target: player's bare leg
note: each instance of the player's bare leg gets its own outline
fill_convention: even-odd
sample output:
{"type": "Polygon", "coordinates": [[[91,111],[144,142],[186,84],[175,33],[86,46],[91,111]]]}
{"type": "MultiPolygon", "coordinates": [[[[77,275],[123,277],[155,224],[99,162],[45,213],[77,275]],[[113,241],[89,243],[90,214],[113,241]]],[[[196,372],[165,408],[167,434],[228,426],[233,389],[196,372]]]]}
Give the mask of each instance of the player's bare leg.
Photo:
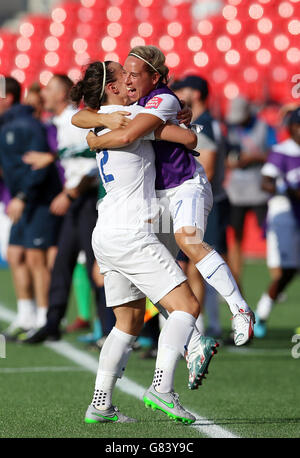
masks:
{"type": "Polygon", "coordinates": [[[50,272],[53,268],[55,261],[58,249],[56,246],[51,246],[53,247],[49,247],[46,252],[46,261],[47,267],[50,272]]]}
{"type": "Polygon", "coordinates": [[[253,336],[253,328],[255,320],[254,315],[252,311],[242,296],[230,270],[223,258],[211,247],[203,241],[203,235],[200,230],[194,227],[184,227],[176,231],[175,238],[178,245],[194,264],[203,277],[226,301],[233,316],[234,341],[236,345],[242,345],[249,341],[253,336]]]}
{"type": "Polygon", "coordinates": [[[270,284],[268,290],[264,292],[259,301],[255,312],[256,316],[256,323],[254,327],[254,331],[255,337],[262,338],[266,336],[267,330],[267,322],[272,310],[274,304],[278,299],[280,295],[294,278],[298,270],[299,269],[293,268],[281,268],[281,275],[270,284]]]}
{"type": "Polygon", "coordinates": [[[46,322],[46,318],[48,307],[48,295],[50,280],[50,271],[47,265],[47,255],[46,250],[34,249],[26,249],[26,262],[30,271],[33,280],[33,284],[37,306],[37,315],[36,328],[40,328],[44,326],[46,322]]]}
{"type": "Polygon", "coordinates": [[[35,326],[35,312],[36,307],[33,292],[32,280],[31,275],[25,260],[25,250],[23,247],[15,245],[8,245],[7,258],[12,274],[15,291],[17,299],[17,307],[18,311],[16,320],[11,325],[6,332],[8,338],[9,337],[16,338],[22,332],[30,329],[35,326]]]}

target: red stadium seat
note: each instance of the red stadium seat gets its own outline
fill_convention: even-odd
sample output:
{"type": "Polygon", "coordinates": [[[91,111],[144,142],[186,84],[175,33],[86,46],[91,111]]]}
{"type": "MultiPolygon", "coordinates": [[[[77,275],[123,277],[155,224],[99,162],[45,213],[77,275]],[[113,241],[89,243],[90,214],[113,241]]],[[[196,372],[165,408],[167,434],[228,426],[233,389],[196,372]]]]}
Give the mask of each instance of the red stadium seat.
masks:
{"type": "Polygon", "coordinates": [[[1,73],[5,75],[9,74],[11,70],[14,65],[14,60],[16,52],[16,42],[17,36],[7,31],[2,30],[4,31],[0,31],[0,61],[1,73]]]}
{"type": "Polygon", "coordinates": [[[269,86],[269,93],[278,101],[290,100],[291,84],[290,79],[292,75],[298,73],[299,63],[299,5],[294,2],[272,0],[268,2],[240,2],[236,7],[225,1],[222,9],[219,14],[196,20],[191,12],[191,3],[183,1],[170,2],[166,0],[130,0],[114,2],[103,0],[83,0],[79,2],[67,1],[56,4],[48,16],[30,15],[22,19],[18,36],[2,31],[0,35],[0,49],[1,69],[3,73],[13,72],[26,86],[43,71],[45,82],[51,72],[60,71],[77,75],[84,61],[97,59],[114,58],[123,63],[131,46],[138,44],[153,44],[160,47],[165,53],[171,76],[179,78],[191,67],[197,74],[205,74],[218,94],[222,107],[236,91],[248,93],[249,97],[255,100],[262,100],[265,96],[265,86],[269,86]]]}

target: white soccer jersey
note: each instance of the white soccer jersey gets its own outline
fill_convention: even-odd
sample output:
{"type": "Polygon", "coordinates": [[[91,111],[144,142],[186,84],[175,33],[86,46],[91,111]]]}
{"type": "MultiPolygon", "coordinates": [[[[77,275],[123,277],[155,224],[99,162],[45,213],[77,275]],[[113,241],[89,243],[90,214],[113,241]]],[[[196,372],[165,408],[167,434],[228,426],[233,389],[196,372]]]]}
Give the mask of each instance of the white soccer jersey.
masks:
{"type": "Polygon", "coordinates": [[[53,122],[57,129],[57,133],[58,153],[60,160],[65,172],[65,188],[70,189],[76,187],[84,176],[89,174],[94,169],[96,169],[96,163],[94,155],[89,148],[86,139],[89,130],[76,127],[71,123],[72,116],[79,111],[69,104],[61,114],[54,117],[53,122]]]}
{"type": "MultiPolygon", "coordinates": [[[[140,299],[146,296],[153,302],[157,302],[174,288],[187,279],[165,246],[160,243],[153,232],[153,225],[146,222],[155,217],[158,211],[156,203],[155,184],[155,161],[154,152],[150,141],[140,139],[132,144],[119,149],[105,150],[97,153],[97,161],[100,175],[107,193],[98,206],[98,220],[92,236],[92,245],[100,271],[104,274],[104,282],[106,298],[106,303],[108,307],[126,304],[131,301],[140,299]]],[[[123,106],[102,106],[100,113],[108,113],[118,110],[124,110],[123,106]]],[[[125,108],[131,112],[131,119],[141,111],[141,107],[134,105],[125,108]]],[[[99,134],[107,133],[106,129],[99,134]]]]}
{"type": "MultiPolygon", "coordinates": [[[[98,208],[99,212],[100,224],[112,228],[141,228],[145,222],[154,217],[157,213],[155,189],[155,158],[153,149],[150,140],[139,139],[133,143],[119,149],[103,150],[96,155],[99,172],[103,185],[107,194],[100,203],[98,208]]],[[[110,113],[120,110],[124,110],[124,106],[111,105],[101,107],[100,113],[110,113]]],[[[141,107],[134,105],[126,107],[127,111],[131,112],[130,118],[134,118],[141,110],[141,107]]],[[[103,129],[98,135],[102,135],[108,132],[108,129],[103,129]]]]}
{"type": "Polygon", "coordinates": [[[180,104],[175,96],[170,94],[160,94],[150,99],[147,103],[145,107],[143,107],[141,112],[145,114],[150,114],[159,117],[165,124],[168,120],[174,124],[179,124],[177,119],[177,115],[181,108],[180,104]]]}

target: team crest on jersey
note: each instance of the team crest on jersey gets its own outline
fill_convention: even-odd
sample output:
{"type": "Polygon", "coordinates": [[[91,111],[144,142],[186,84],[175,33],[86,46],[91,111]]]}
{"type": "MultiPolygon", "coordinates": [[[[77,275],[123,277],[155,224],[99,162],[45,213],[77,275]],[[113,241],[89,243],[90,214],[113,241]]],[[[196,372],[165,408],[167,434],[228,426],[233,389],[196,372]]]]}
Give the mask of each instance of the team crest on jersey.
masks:
{"type": "Polygon", "coordinates": [[[154,97],[149,101],[147,103],[145,106],[145,108],[149,108],[147,109],[153,108],[157,109],[162,101],[163,99],[159,97],[156,96],[154,97]]]}
{"type": "Polygon", "coordinates": [[[7,145],[11,145],[14,144],[15,140],[15,136],[13,131],[8,131],[6,134],[6,141],[7,145]]]}

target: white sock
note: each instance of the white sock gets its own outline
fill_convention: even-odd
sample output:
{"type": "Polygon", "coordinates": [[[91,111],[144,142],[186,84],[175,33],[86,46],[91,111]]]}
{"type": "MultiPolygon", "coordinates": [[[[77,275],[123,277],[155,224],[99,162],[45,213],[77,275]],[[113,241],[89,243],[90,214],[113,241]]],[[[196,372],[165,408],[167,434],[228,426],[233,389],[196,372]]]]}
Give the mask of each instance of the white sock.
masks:
{"type": "Polygon", "coordinates": [[[219,316],[219,296],[216,290],[210,285],[206,283],[205,287],[205,291],[204,308],[206,315],[208,319],[208,328],[212,335],[216,336],[221,335],[222,331],[219,316]]]}
{"type": "Polygon", "coordinates": [[[200,313],[196,321],[195,326],[195,330],[196,328],[199,334],[200,335],[204,335],[205,331],[204,321],[204,317],[203,313],[200,313]]]}
{"type": "Polygon", "coordinates": [[[47,316],[48,308],[46,307],[37,307],[36,312],[36,320],[35,327],[38,328],[44,327],[47,321],[47,316]]]}
{"type": "Polygon", "coordinates": [[[274,300],[270,298],[270,296],[266,293],[264,293],[261,297],[257,305],[256,313],[261,320],[266,321],[268,318],[271,312],[273,304],[274,304],[274,300]]]}
{"type": "Polygon", "coordinates": [[[158,392],[166,393],[174,390],[174,375],[177,363],[181,355],[184,355],[189,343],[195,324],[195,319],[191,314],[181,311],[173,311],[166,321],[159,338],[155,372],[152,384],[158,392]]]}
{"type": "Polygon", "coordinates": [[[195,265],[198,270],[206,281],[222,296],[228,304],[232,314],[235,315],[240,310],[247,312],[251,310],[243,298],[228,266],[220,255],[214,250],[213,250],[195,265]]]}
{"type": "Polygon", "coordinates": [[[132,350],[132,346],[135,341],[137,336],[130,335],[114,327],[106,339],[101,351],[99,359],[99,365],[95,385],[94,398],[93,396],[92,404],[97,408],[104,411],[112,405],[112,393],[115,385],[118,378],[121,378],[126,366],[129,357],[132,350]]]}
{"type": "Polygon", "coordinates": [[[193,352],[194,349],[199,347],[199,338],[200,338],[202,334],[201,334],[196,326],[194,326],[194,329],[188,345],[188,352],[189,354],[193,352]]]}
{"type": "MultiPolygon", "coordinates": [[[[204,317],[202,313],[200,313],[196,321],[188,346],[188,351],[190,351],[194,346],[198,346],[199,342],[199,337],[203,335],[204,335],[205,331],[204,321],[204,317]]],[[[164,319],[163,317],[164,322],[166,321],[165,317],[164,319]]]]}
{"type": "Polygon", "coordinates": [[[112,398],[113,390],[117,380],[118,376],[109,375],[105,375],[100,373],[97,377],[97,382],[95,386],[93,399],[91,404],[96,408],[100,410],[105,410],[112,406],[112,398]]]}
{"type": "Polygon", "coordinates": [[[22,327],[26,329],[30,329],[35,327],[36,319],[36,304],[34,299],[18,299],[17,303],[17,307],[18,311],[17,314],[17,320],[18,326],[22,327]]]}
{"type": "Polygon", "coordinates": [[[164,325],[165,325],[166,319],[160,312],[159,315],[159,329],[162,330],[164,325]]]}

